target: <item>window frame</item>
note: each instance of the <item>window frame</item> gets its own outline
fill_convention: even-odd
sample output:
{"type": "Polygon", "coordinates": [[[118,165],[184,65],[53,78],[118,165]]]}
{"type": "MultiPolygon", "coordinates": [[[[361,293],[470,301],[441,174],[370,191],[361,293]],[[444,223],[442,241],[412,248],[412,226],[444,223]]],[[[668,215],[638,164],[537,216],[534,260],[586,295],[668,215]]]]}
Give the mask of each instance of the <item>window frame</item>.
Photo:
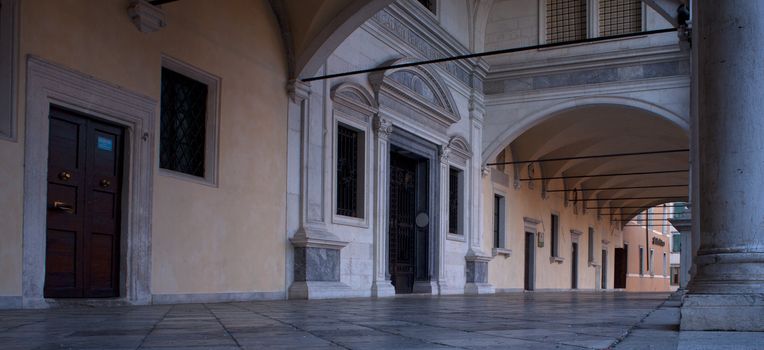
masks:
{"type": "Polygon", "coordinates": [[[651,276],[654,276],[654,250],[652,247],[649,251],[648,264],[648,270],[651,276]]]}
{"type": "Polygon", "coordinates": [[[448,205],[447,232],[450,237],[461,240],[464,236],[464,225],[466,221],[466,215],[464,202],[466,197],[465,190],[465,176],[466,172],[465,169],[450,162],[448,169],[449,173],[448,179],[448,205]],[[451,232],[451,197],[452,193],[451,182],[451,171],[458,171],[458,177],[456,192],[457,196],[457,213],[456,215],[457,219],[456,232],[451,232]]]}
{"type": "MultiPolygon", "coordinates": [[[[204,176],[198,176],[160,167],[161,151],[160,142],[155,142],[158,149],[156,162],[159,174],[177,179],[218,188],[219,166],[219,134],[220,112],[220,92],[221,78],[189,64],[167,55],[162,55],[161,62],[161,67],[170,70],[207,85],[207,100],[205,120],[205,145],[204,176]]],[[[161,139],[161,123],[158,119],[157,136],[157,140],[161,139]]],[[[161,102],[160,105],[160,115],[161,119],[161,102]]]]}
{"type": "Polygon", "coordinates": [[[593,227],[589,226],[587,234],[588,243],[587,241],[588,248],[587,246],[588,252],[588,262],[590,266],[595,262],[594,252],[595,250],[594,243],[595,237],[594,237],[596,233],[593,227]]]}
{"type": "Polygon", "coordinates": [[[369,124],[363,120],[363,116],[354,117],[338,109],[334,109],[332,136],[332,188],[331,192],[332,202],[332,222],[336,224],[366,228],[369,226],[369,199],[367,193],[369,186],[370,162],[369,155],[370,139],[368,135],[370,134],[370,128],[369,124]],[[353,129],[360,133],[359,145],[358,156],[359,154],[358,175],[361,179],[358,183],[359,189],[358,194],[359,196],[357,204],[359,208],[360,217],[349,216],[338,214],[337,209],[337,195],[338,137],[338,130],[340,125],[353,129]]]}
{"type": "Polygon", "coordinates": [[[550,243],[550,262],[562,263],[564,260],[560,255],[560,242],[561,238],[560,234],[561,226],[560,220],[560,216],[559,212],[553,211],[550,216],[550,233],[549,237],[550,243]]]}
{"type": "Polygon", "coordinates": [[[493,224],[494,230],[494,243],[493,248],[498,249],[507,249],[506,238],[506,196],[502,193],[494,192],[494,220],[493,224]]]}
{"type": "MultiPolygon", "coordinates": [[[[600,0],[586,0],[586,38],[595,38],[600,37],[599,26],[599,5],[600,0]]],[[[547,18],[546,14],[547,4],[547,0],[538,0],[538,44],[547,44],[547,18]]],[[[647,8],[644,2],[641,3],[641,31],[645,31],[646,21],[646,12],[647,8]]]]}
{"type": "Polygon", "coordinates": [[[644,247],[640,245],[639,248],[639,275],[643,277],[645,270],[645,252],[644,247]]]}
{"type": "Polygon", "coordinates": [[[0,140],[5,140],[13,142],[17,142],[17,127],[18,121],[17,117],[18,77],[18,59],[19,35],[19,11],[20,5],[18,0],[0,0],[0,140]]]}

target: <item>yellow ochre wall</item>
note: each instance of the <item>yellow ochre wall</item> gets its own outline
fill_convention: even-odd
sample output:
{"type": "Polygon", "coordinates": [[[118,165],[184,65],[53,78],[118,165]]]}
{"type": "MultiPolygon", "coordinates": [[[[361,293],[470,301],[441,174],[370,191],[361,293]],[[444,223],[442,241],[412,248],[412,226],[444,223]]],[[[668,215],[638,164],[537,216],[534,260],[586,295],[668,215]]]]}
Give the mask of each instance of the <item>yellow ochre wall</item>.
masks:
{"type": "MultiPolygon", "coordinates": [[[[484,221],[484,252],[491,252],[493,248],[493,218],[494,192],[506,196],[505,226],[506,248],[512,250],[510,258],[499,254],[489,262],[488,275],[488,282],[494,286],[498,292],[516,290],[522,290],[524,286],[525,242],[524,216],[542,221],[537,227],[538,232],[544,232],[544,247],[538,247],[535,243],[535,290],[563,290],[571,288],[572,258],[572,243],[571,228],[582,232],[578,242],[578,289],[593,290],[600,285],[595,266],[590,266],[588,259],[588,230],[590,226],[594,228],[594,263],[600,265],[603,247],[602,240],[610,241],[607,245],[607,289],[613,289],[614,248],[621,246],[622,238],[621,231],[614,225],[610,225],[609,216],[603,215],[598,221],[595,211],[590,210],[583,214],[580,201],[578,205],[578,214],[575,214],[571,203],[565,208],[562,193],[549,193],[546,199],[541,198],[540,183],[536,183],[534,189],[529,189],[527,182],[523,182],[521,188],[516,190],[512,185],[512,175],[508,174],[509,183],[499,183],[492,181],[492,174],[483,177],[484,221]],[[550,262],[551,250],[551,216],[553,212],[559,214],[560,222],[559,241],[559,254],[565,260],[561,263],[550,262]]],[[[562,184],[555,180],[550,183],[550,188],[562,188],[562,184]]],[[[501,171],[494,168],[492,172],[501,171]]]]}
{"type": "MultiPolygon", "coordinates": [[[[21,0],[19,78],[18,143],[0,141],[0,199],[0,295],[21,295],[21,229],[23,194],[24,115],[26,56],[34,55],[160,101],[161,54],[192,65],[221,78],[219,137],[219,186],[213,187],[166,176],[158,172],[158,141],[155,156],[153,206],[151,292],[157,294],[244,292],[277,292],[285,290],[285,262],[286,118],[287,97],[285,90],[287,71],[278,25],[266,1],[230,0],[225,1],[187,0],[162,6],[167,12],[167,27],[153,33],[140,33],[131,22],[126,12],[127,1],[21,0]]],[[[159,137],[159,108],[155,138],[159,137]]]]}

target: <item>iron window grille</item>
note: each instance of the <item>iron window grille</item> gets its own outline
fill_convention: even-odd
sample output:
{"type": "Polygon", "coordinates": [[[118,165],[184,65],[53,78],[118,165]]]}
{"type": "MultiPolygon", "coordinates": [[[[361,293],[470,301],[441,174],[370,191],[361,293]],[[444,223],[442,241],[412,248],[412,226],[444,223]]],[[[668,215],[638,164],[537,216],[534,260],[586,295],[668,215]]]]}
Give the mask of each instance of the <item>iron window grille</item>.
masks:
{"type": "Polygon", "coordinates": [[[363,142],[362,132],[342,125],[338,125],[337,130],[337,158],[336,181],[337,188],[336,192],[337,214],[345,216],[360,218],[363,216],[360,204],[361,186],[362,182],[360,166],[362,165],[360,152],[361,148],[360,142],[363,142]]]}
{"type": "Polygon", "coordinates": [[[599,0],[599,30],[600,36],[608,36],[633,33],[642,31],[642,0],[599,0]]]}
{"type": "Polygon", "coordinates": [[[587,11],[586,0],[547,0],[546,7],[546,43],[554,43],[572,41],[586,39],[587,35],[587,11]]]}
{"type": "Polygon", "coordinates": [[[461,171],[450,167],[449,176],[449,233],[460,234],[459,226],[460,201],[459,198],[461,171]]]}
{"type": "Polygon", "coordinates": [[[160,141],[160,167],[166,169],[200,177],[205,177],[205,147],[208,85],[166,68],[162,68],[161,80],[160,141]]]}

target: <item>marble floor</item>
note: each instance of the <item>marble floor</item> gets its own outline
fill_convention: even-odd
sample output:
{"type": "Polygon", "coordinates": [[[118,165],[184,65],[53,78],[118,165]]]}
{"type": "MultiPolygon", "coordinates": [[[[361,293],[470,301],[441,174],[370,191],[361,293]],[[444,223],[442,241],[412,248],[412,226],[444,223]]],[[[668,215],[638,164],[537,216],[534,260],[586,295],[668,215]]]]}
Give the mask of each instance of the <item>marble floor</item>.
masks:
{"type": "Polygon", "coordinates": [[[443,349],[457,348],[480,349],[605,349],[623,344],[642,348],[653,339],[676,349],[678,316],[659,317],[659,327],[642,329],[652,313],[668,299],[666,293],[582,292],[536,292],[478,296],[410,296],[381,299],[355,299],[312,301],[280,301],[97,308],[84,306],[41,310],[0,310],[0,349],[67,349],[74,348],[107,349],[443,349]],[[646,331],[646,337],[626,337],[632,332],[646,331]]]}

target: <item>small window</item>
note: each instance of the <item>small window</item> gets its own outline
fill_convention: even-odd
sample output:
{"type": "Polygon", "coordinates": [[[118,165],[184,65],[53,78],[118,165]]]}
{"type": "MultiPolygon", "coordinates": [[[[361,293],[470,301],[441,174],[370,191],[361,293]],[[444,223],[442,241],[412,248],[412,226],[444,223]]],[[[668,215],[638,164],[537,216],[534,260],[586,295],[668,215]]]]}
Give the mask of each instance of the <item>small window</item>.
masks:
{"type": "Polygon", "coordinates": [[[559,257],[559,251],[558,247],[559,241],[559,216],[555,214],[551,214],[551,226],[550,245],[551,253],[552,257],[559,257]]]}
{"type": "Polygon", "coordinates": [[[671,266],[671,285],[678,285],[679,283],[679,272],[680,268],[677,266],[671,266]]]}
{"type": "Polygon", "coordinates": [[[673,253],[677,253],[681,252],[681,233],[674,233],[672,236],[671,248],[671,252],[673,253]]]}
{"type": "Polygon", "coordinates": [[[565,42],[585,39],[587,36],[587,11],[586,0],[547,0],[546,5],[546,43],[552,43],[565,42]]]}
{"type": "Polygon", "coordinates": [[[460,217],[462,210],[462,206],[460,193],[461,191],[462,171],[454,168],[450,168],[449,175],[449,232],[455,234],[461,234],[461,222],[460,217]]]}
{"type": "Polygon", "coordinates": [[[644,253],[644,249],[645,248],[641,247],[639,249],[639,273],[640,275],[644,275],[644,257],[645,259],[644,253]]]}
{"type": "Polygon", "coordinates": [[[364,163],[363,158],[364,136],[363,132],[338,123],[337,130],[336,191],[337,214],[340,215],[359,218],[363,218],[363,193],[364,177],[363,167],[364,163]]]}
{"type": "Polygon", "coordinates": [[[436,0],[418,0],[419,3],[426,8],[431,12],[434,14],[437,14],[436,10],[437,10],[436,6],[437,6],[436,2],[438,1],[436,0]]]}
{"type": "Polygon", "coordinates": [[[663,256],[663,261],[662,259],[663,265],[662,269],[663,275],[663,276],[667,276],[667,255],[664,251],[663,256]]]}
{"type": "Polygon", "coordinates": [[[588,231],[588,262],[590,263],[594,262],[594,229],[590,227],[588,231]]]}
{"type": "Polygon", "coordinates": [[[493,224],[494,238],[494,248],[505,248],[505,236],[504,232],[505,220],[505,199],[502,195],[494,194],[494,220],[493,224]]]}
{"type": "Polygon", "coordinates": [[[600,36],[609,36],[634,33],[642,31],[642,0],[599,0],[599,28],[600,36]]]}
{"type": "Polygon", "coordinates": [[[648,266],[648,267],[650,274],[653,274],[654,272],[654,249],[650,249],[649,255],[648,266]]]}
{"type": "Polygon", "coordinates": [[[4,139],[15,140],[17,136],[16,105],[17,58],[18,16],[19,0],[0,0],[0,139],[4,139]]]}
{"type": "Polygon", "coordinates": [[[161,168],[175,171],[198,177],[205,177],[205,158],[208,86],[201,82],[167,68],[162,68],[161,85],[160,165],[161,168]]]}

